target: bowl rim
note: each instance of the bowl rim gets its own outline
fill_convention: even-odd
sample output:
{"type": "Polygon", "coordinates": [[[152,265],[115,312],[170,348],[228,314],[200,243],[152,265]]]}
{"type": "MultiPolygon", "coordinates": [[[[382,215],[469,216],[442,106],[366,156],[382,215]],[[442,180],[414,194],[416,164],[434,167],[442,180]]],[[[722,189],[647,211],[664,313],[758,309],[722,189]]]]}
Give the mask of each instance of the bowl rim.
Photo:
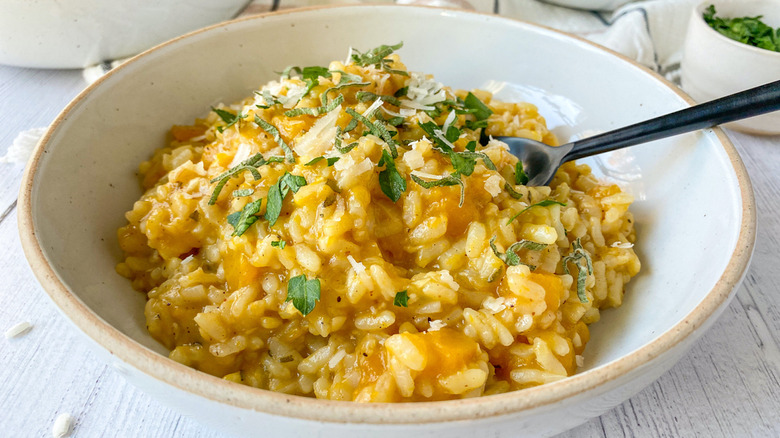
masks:
{"type": "Polygon", "coordinates": [[[707,24],[703,17],[704,10],[710,5],[716,6],[727,4],[733,4],[742,5],[746,3],[760,3],[758,2],[774,3],[780,6],[780,2],[768,0],[757,0],[747,1],[743,0],[739,2],[732,0],[705,0],[697,5],[693,10],[694,22],[696,26],[702,26],[709,30],[704,35],[709,35],[735,47],[737,47],[760,56],[776,57],[780,61],[780,52],[770,50],[761,48],[734,40],[722,34],[707,24]]]}
{"type": "Polygon", "coordinates": [[[312,14],[325,9],[392,8],[417,9],[419,13],[476,15],[489,19],[519,24],[578,41],[617,57],[652,77],[673,91],[690,106],[695,102],[682,91],[657,73],[618,53],[580,37],[537,24],[511,18],[464,10],[418,6],[381,5],[331,5],[279,11],[230,20],[194,31],[160,44],[132,58],[89,85],[62,110],[37,145],[26,167],[20,189],[18,225],[22,247],[32,271],[50,298],[64,315],[89,338],[115,357],[151,378],[193,395],[224,405],[292,419],[324,422],[399,425],[437,423],[489,418],[549,407],[555,403],[595,389],[651,362],[670,350],[700,328],[727,303],[730,296],[745,275],[753,250],[756,232],[756,214],[752,186],[745,167],[736,149],[722,130],[718,127],[710,129],[725,150],[739,185],[742,214],[739,235],[727,267],[713,287],[696,307],[679,322],[653,340],[629,354],[604,365],[555,382],[527,389],[483,397],[447,401],[396,403],[360,403],[326,400],[285,394],[236,384],[180,364],[143,346],[106,322],[82,302],[58,276],[46,257],[37,236],[32,209],[32,191],[35,185],[37,170],[53,134],[74,108],[109,77],[159,49],[200,34],[241,22],[255,21],[260,22],[270,17],[299,14],[312,14]]]}

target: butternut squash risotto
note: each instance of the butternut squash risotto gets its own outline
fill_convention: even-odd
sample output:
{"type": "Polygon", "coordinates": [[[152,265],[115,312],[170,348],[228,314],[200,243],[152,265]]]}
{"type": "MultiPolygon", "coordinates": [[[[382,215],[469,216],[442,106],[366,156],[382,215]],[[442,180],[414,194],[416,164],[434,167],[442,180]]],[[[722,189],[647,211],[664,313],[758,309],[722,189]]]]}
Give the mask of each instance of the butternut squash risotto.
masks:
{"type": "Polygon", "coordinates": [[[553,144],[557,141],[532,104],[499,102],[485,91],[454,91],[424,74],[409,71],[394,52],[401,44],[352,53],[346,63],[335,61],[324,67],[293,67],[239,103],[217,107],[190,126],[172,126],[169,144],[139,166],[144,194],[126,215],[128,224],[117,231],[125,257],[116,270],[147,296],[145,312],[149,333],[170,350],[172,360],[234,382],[285,393],[329,399],[380,402],[447,400],[513,391],[563,379],[581,368],[590,325],[599,320],[600,309],[621,305],[625,285],[641,268],[632,246],[635,236],[629,205],[633,198],[614,185],[600,185],[586,165],[564,164],[549,187],[528,187],[522,166],[494,136],[523,136],[553,144]]]}

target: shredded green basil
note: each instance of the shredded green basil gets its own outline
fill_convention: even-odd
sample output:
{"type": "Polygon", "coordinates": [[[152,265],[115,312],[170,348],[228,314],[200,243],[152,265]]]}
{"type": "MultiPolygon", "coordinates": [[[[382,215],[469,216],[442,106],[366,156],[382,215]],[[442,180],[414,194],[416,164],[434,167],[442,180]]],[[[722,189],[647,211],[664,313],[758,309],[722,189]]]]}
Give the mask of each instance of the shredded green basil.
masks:
{"type": "Polygon", "coordinates": [[[298,108],[289,110],[284,113],[285,116],[290,117],[296,117],[302,115],[310,115],[316,117],[329,112],[333,110],[343,103],[344,99],[344,95],[339,95],[338,97],[326,105],[314,108],[298,108]]]}
{"type": "Polygon", "coordinates": [[[406,290],[402,290],[404,291],[397,292],[394,297],[393,305],[395,306],[402,307],[408,307],[408,291],[406,290]]]}
{"type": "Polygon", "coordinates": [[[552,205],[557,205],[566,206],[566,204],[555,200],[548,199],[531,205],[522,210],[513,216],[508,220],[507,224],[511,224],[517,217],[529,210],[535,207],[544,207],[552,205]]]}
{"type": "Polygon", "coordinates": [[[364,82],[362,77],[341,71],[335,71],[341,74],[338,84],[334,85],[334,86],[327,89],[322,93],[321,98],[322,104],[326,105],[328,101],[328,96],[331,91],[337,91],[347,87],[359,86],[357,87],[367,86],[371,84],[371,82],[364,82]]]}
{"type": "Polygon", "coordinates": [[[235,197],[244,197],[249,196],[254,193],[254,189],[240,189],[232,192],[232,196],[235,197]]]}
{"type": "Polygon", "coordinates": [[[518,161],[515,166],[515,183],[518,185],[524,185],[528,183],[529,179],[524,171],[522,162],[518,161]]]}
{"type": "Polygon", "coordinates": [[[255,180],[261,179],[262,177],[257,168],[265,164],[278,161],[269,159],[267,162],[259,152],[251,157],[234,167],[229,169],[211,180],[210,183],[218,182],[213,192],[209,201],[209,205],[215,205],[220,193],[230,178],[231,178],[246,170],[250,172],[255,180]]]}
{"type": "Polygon", "coordinates": [[[302,274],[289,279],[287,287],[287,294],[285,302],[292,301],[295,308],[300,311],[303,316],[308,315],[314,308],[320,299],[321,291],[321,285],[319,279],[308,280],[304,274],[302,274]]]}
{"type": "Polygon", "coordinates": [[[505,181],[504,189],[512,198],[516,199],[520,199],[524,196],[523,195],[515,190],[510,183],[505,181]]]}
{"type": "Polygon", "coordinates": [[[269,226],[274,226],[281,212],[283,202],[287,194],[291,191],[295,193],[303,186],[308,185],[304,177],[290,174],[288,171],[283,176],[279,178],[275,184],[269,188],[267,205],[264,217],[269,222],[269,226]]]}
{"type": "Polygon", "coordinates": [[[284,150],[287,161],[291,163],[295,162],[292,149],[285,143],[276,127],[266,121],[255,115],[255,122],[265,131],[269,134],[273,136],[275,142],[284,150]]]}
{"type": "Polygon", "coordinates": [[[587,303],[588,301],[585,289],[585,284],[587,279],[587,275],[593,275],[593,267],[591,258],[587,251],[582,246],[579,237],[572,244],[572,251],[569,255],[564,257],[561,262],[563,269],[566,274],[570,274],[568,263],[573,263],[578,268],[577,283],[577,292],[580,302],[587,303]],[[582,265],[584,260],[585,266],[582,265]]]}
{"type": "Polygon", "coordinates": [[[408,73],[402,71],[389,69],[389,65],[393,61],[386,59],[386,57],[403,47],[403,42],[399,43],[391,46],[387,45],[381,45],[364,53],[354,49],[351,58],[355,64],[364,67],[371,65],[389,72],[392,73],[408,75],[408,73]]]}
{"type": "Polygon", "coordinates": [[[504,254],[499,252],[495,244],[497,237],[495,235],[490,239],[489,244],[496,257],[509,266],[516,266],[522,263],[529,267],[532,271],[537,268],[533,265],[527,264],[522,262],[516,252],[522,249],[528,249],[534,251],[541,251],[549,245],[524,239],[509,246],[504,254]]]}
{"type": "Polygon", "coordinates": [[[437,180],[429,181],[425,181],[413,174],[410,176],[413,181],[422,187],[428,189],[434,187],[438,187],[460,185],[460,198],[459,207],[462,207],[465,197],[465,185],[458,172],[454,172],[446,177],[437,180]]]}
{"type": "Polygon", "coordinates": [[[379,182],[382,192],[390,199],[394,202],[398,201],[407,188],[406,180],[401,175],[398,171],[392,157],[384,148],[382,152],[382,157],[377,166],[386,166],[379,174],[379,182]]]}
{"type": "Polygon", "coordinates": [[[329,157],[327,158],[323,156],[320,156],[315,158],[304,164],[306,166],[313,166],[321,161],[326,160],[327,166],[328,167],[332,166],[332,165],[340,159],[340,157],[329,157]]]}
{"type": "Polygon", "coordinates": [[[212,111],[216,113],[226,124],[225,126],[221,126],[216,129],[221,133],[226,129],[232,126],[237,123],[242,119],[248,117],[240,112],[237,114],[233,114],[228,111],[212,107],[212,111]]]}
{"type": "Polygon", "coordinates": [[[244,234],[250,226],[256,222],[259,218],[256,214],[260,211],[262,203],[262,198],[245,205],[241,211],[233,213],[227,216],[228,223],[234,227],[233,236],[240,236],[244,234]]]}
{"type": "Polygon", "coordinates": [[[377,95],[377,94],[365,91],[358,91],[356,94],[356,99],[361,102],[372,102],[378,99],[380,99],[384,102],[388,103],[392,105],[400,107],[401,103],[399,99],[393,96],[385,95],[377,95]]]}
{"type": "Polygon", "coordinates": [[[388,130],[384,127],[380,121],[373,123],[365,117],[351,108],[347,108],[345,111],[356,120],[363,124],[369,131],[372,134],[382,139],[389,146],[393,158],[397,158],[398,154],[396,146],[396,142],[391,136],[388,130]]]}

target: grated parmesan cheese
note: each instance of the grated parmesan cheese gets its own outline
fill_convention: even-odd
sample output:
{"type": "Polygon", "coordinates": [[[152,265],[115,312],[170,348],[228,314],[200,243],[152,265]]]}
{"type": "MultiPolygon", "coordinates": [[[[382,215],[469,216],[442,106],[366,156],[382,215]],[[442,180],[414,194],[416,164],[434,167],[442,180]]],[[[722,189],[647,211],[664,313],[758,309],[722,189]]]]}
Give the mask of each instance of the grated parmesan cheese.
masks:
{"type": "Polygon", "coordinates": [[[404,117],[402,114],[389,109],[383,106],[383,107],[380,108],[388,115],[395,117],[404,117]]]}
{"type": "Polygon", "coordinates": [[[377,108],[378,108],[384,103],[381,98],[377,98],[362,114],[364,117],[369,118],[377,108]]]}
{"type": "MultiPolygon", "coordinates": [[[[410,72],[410,79],[408,86],[406,98],[420,106],[425,106],[433,109],[432,105],[439,102],[446,100],[447,96],[442,84],[430,78],[424,74],[419,72],[410,72]]],[[[402,104],[408,101],[402,99],[402,104]]],[[[412,106],[406,106],[411,108],[412,106]]]]}
{"type": "Polygon", "coordinates": [[[405,153],[402,158],[409,168],[415,171],[420,168],[424,166],[425,162],[422,152],[418,149],[413,149],[405,153]]]}
{"type": "Polygon", "coordinates": [[[435,131],[434,129],[434,135],[452,149],[455,150],[456,148],[453,143],[452,143],[448,140],[447,139],[444,134],[441,130],[436,129],[435,131]]]}
{"type": "Polygon", "coordinates": [[[484,186],[485,190],[489,193],[494,197],[498,196],[502,192],[502,187],[501,183],[504,179],[500,176],[496,174],[489,176],[485,181],[484,186]]]}
{"type": "Polygon", "coordinates": [[[249,158],[251,153],[251,146],[247,143],[240,143],[237,149],[233,159],[228,167],[230,168],[234,167],[243,161],[249,158]]]}
{"type": "Polygon", "coordinates": [[[291,82],[287,82],[288,87],[288,91],[286,96],[286,100],[282,106],[286,109],[290,109],[294,107],[306,93],[308,87],[304,84],[300,84],[291,82]]]}
{"type": "Polygon", "coordinates": [[[350,65],[352,62],[353,47],[351,46],[350,45],[346,59],[344,63],[344,66],[350,65]]]}
{"type": "Polygon", "coordinates": [[[33,326],[27,321],[23,321],[16,324],[5,331],[5,335],[6,339],[10,339],[22,336],[31,330],[33,326]]]}
{"type": "Polygon", "coordinates": [[[336,123],[341,112],[341,105],[332,110],[316,121],[309,131],[298,139],[292,149],[300,156],[306,158],[311,158],[322,155],[325,151],[335,143],[335,139],[337,132],[336,123]]]}
{"type": "Polygon", "coordinates": [[[631,248],[635,245],[634,244],[629,242],[622,242],[616,241],[611,244],[611,247],[616,248],[627,249],[631,248]]]}
{"type": "Polygon", "coordinates": [[[353,176],[356,176],[372,170],[374,166],[370,159],[366,158],[362,161],[362,162],[353,168],[352,172],[353,176]]]}
{"type": "Polygon", "coordinates": [[[399,111],[401,116],[406,117],[412,117],[416,115],[417,114],[416,110],[407,108],[400,108],[399,111]]]}
{"type": "Polygon", "coordinates": [[[447,326],[447,325],[444,321],[440,320],[431,320],[429,324],[429,329],[426,331],[430,332],[437,331],[447,326]]]}
{"type": "MultiPolygon", "coordinates": [[[[449,114],[445,120],[445,122],[442,128],[442,133],[446,133],[453,122],[455,120],[456,116],[455,110],[451,110],[449,114]]],[[[461,136],[465,135],[465,133],[464,132],[461,136]]]]}

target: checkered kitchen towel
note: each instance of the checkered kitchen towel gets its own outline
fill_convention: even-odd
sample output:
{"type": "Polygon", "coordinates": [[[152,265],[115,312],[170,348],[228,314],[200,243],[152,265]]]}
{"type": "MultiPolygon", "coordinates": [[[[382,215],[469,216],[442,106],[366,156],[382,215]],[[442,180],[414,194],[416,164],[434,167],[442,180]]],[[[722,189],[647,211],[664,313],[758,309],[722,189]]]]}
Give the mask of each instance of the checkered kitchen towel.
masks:
{"type": "MultiPolygon", "coordinates": [[[[623,5],[614,11],[592,11],[573,9],[554,5],[552,0],[394,0],[400,4],[424,4],[436,6],[462,7],[488,13],[492,13],[536,23],[579,35],[621,53],[662,74],[674,82],[679,82],[679,65],[682,55],[682,46],[688,21],[693,9],[701,0],[675,0],[613,1],[623,5]]],[[[393,2],[386,0],[254,0],[239,16],[244,16],[282,9],[328,4],[385,3],[393,2]]],[[[0,163],[7,162],[23,164],[45,129],[38,128],[20,133],[4,157],[0,157],[0,163]]],[[[100,64],[84,70],[84,78],[90,84],[124,60],[108,60],[100,64]]]]}

